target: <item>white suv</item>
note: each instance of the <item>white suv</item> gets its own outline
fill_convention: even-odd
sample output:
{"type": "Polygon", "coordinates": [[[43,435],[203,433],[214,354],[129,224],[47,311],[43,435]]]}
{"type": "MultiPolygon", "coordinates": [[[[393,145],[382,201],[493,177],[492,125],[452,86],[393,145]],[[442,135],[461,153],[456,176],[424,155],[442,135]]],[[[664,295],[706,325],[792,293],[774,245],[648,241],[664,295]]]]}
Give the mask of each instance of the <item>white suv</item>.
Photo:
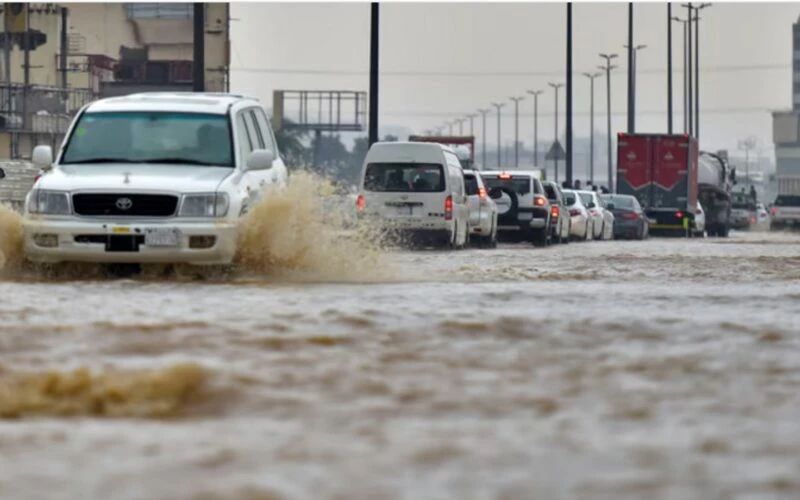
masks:
{"type": "Polygon", "coordinates": [[[23,223],[26,258],[37,262],[159,263],[230,264],[235,257],[237,222],[259,199],[267,184],[286,185],[287,169],[279,156],[276,141],[264,109],[256,99],[228,94],[202,93],[157,93],[153,92],[97,100],[83,107],[74,119],[54,162],[51,147],[42,144],[34,149],[32,161],[44,170],[26,197],[23,223]]]}

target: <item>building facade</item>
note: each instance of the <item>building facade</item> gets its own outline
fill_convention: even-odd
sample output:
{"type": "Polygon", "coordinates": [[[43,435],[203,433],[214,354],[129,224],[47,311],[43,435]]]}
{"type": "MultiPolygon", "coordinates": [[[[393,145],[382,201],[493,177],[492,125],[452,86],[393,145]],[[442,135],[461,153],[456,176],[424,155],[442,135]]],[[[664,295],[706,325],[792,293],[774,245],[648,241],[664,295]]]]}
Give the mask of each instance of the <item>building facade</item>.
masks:
{"type": "Polygon", "coordinates": [[[773,141],[775,149],[777,194],[800,194],[800,18],[792,27],[792,110],[773,111],[773,141]]]}
{"type": "MultiPolygon", "coordinates": [[[[0,4],[0,18],[3,24],[0,97],[0,158],[28,158],[34,145],[44,143],[59,146],[71,118],[85,103],[97,98],[151,90],[193,90],[194,3],[166,3],[66,3],[60,4],[8,3],[0,4]]],[[[225,3],[205,3],[205,46],[205,90],[223,92],[229,89],[229,5],[225,3]]]]}

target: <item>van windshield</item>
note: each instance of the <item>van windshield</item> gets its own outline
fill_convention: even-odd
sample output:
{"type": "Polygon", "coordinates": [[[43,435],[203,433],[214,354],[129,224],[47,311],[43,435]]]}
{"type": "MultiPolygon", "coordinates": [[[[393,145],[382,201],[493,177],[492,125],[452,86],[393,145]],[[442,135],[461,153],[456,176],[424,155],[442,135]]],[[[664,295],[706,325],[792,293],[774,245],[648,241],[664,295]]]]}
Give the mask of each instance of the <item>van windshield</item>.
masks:
{"type": "Polygon", "coordinates": [[[442,165],[438,164],[412,163],[372,163],[367,165],[364,181],[364,189],[373,192],[443,192],[445,188],[444,170],[442,165]]]}
{"type": "Polygon", "coordinates": [[[234,167],[230,128],[227,115],[179,112],[149,112],[102,112],[84,113],[74,127],[60,164],[123,163],[166,163],[234,167]]]}

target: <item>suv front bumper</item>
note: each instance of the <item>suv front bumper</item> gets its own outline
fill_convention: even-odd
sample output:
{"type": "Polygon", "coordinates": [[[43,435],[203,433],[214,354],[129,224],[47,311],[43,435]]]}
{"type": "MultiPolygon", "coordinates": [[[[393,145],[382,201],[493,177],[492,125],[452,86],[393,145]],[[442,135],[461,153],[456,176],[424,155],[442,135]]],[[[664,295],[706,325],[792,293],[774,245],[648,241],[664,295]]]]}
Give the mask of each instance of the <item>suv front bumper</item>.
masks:
{"type": "Polygon", "coordinates": [[[144,221],[140,220],[120,222],[108,221],[86,221],[70,217],[58,218],[41,218],[37,216],[27,216],[23,221],[24,247],[26,259],[35,262],[51,263],[68,262],[123,263],[145,264],[150,263],[182,263],[204,265],[230,264],[236,256],[237,225],[227,221],[180,221],[174,220],[144,221]],[[152,229],[177,230],[176,244],[169,246],[148,245],[146,231],[152,229]]]}

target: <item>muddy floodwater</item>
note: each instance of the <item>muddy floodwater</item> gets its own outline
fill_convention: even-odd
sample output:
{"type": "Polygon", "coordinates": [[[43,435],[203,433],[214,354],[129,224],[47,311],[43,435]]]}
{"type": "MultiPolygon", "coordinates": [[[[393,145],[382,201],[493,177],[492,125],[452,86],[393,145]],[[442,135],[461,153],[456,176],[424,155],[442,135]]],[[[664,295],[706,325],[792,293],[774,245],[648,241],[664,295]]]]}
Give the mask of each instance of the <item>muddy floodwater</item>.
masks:
{"type": "Polygon", "coordinates": [[[243,274],[211,281],[143,279],[37,279],[21,276],[0,280],[0,499],[641,499],[798,499],[800,489],[800,235],[737,232],[727,239],[591,242],[541,249],[518,243],[493,250],[398,252],[383,255],[388,277],[361,283],[355,270],[348,280],[323,284],[243,274]]]}

